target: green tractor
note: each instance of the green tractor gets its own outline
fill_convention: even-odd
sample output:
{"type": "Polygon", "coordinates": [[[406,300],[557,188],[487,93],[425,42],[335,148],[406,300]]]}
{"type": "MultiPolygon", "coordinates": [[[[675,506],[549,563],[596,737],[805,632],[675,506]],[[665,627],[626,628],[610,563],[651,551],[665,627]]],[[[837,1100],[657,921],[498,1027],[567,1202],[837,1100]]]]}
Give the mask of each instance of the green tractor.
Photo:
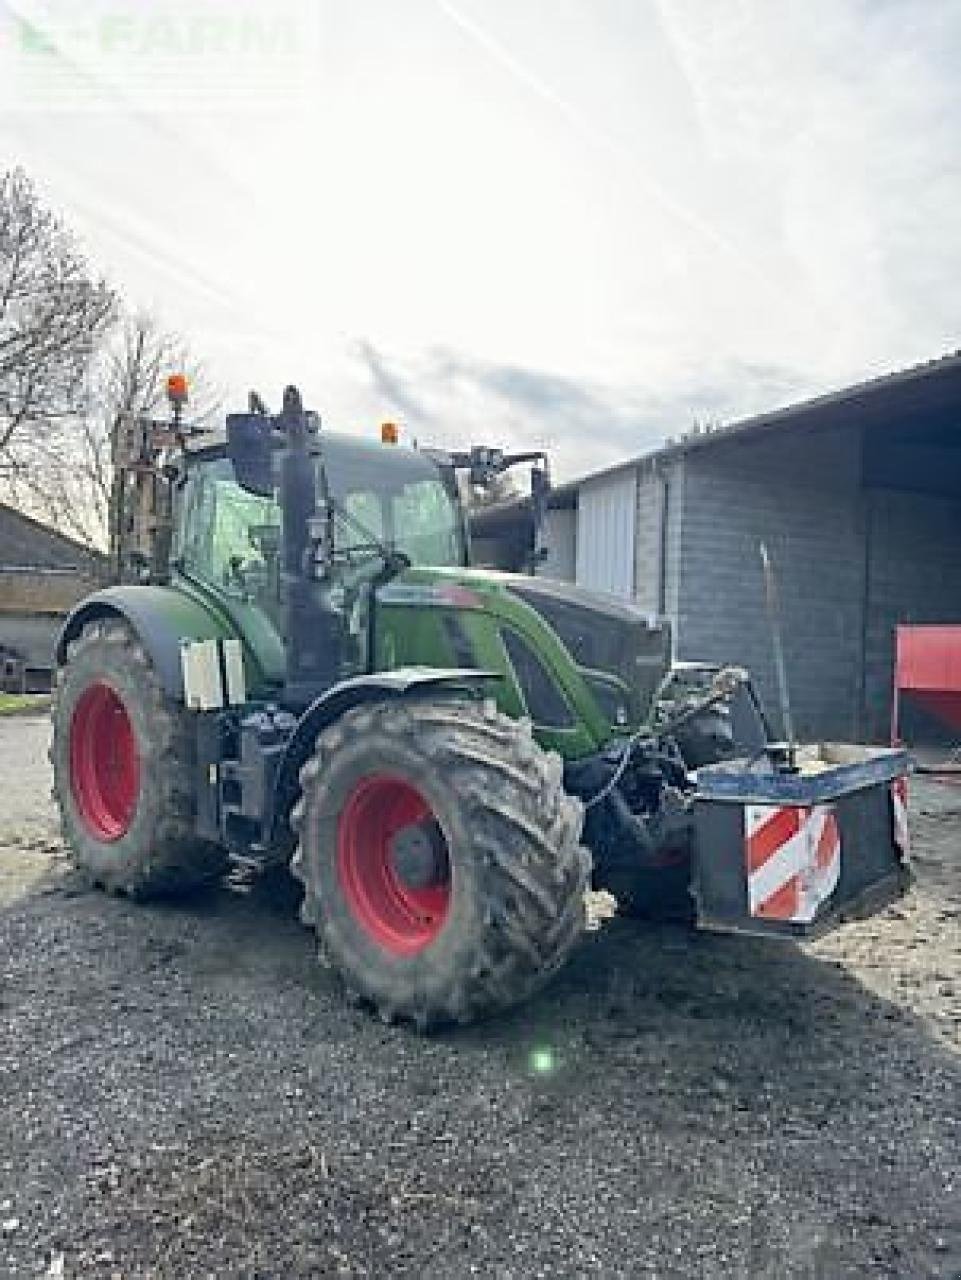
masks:
{"type": "MultiPolygon", "coordinates": [[[[119,465],[115,516],[118,582],[81,602],[59,639],[52,761],[65,835],[76,863],[102,888],[140,898],[189,889],[220,876],[232,859],[263,868],[288,864],[303,886],[302,920],[315,930],[322,960],[339,974],[347,991],[385,1017],[425,1026],[468,1021],[526,997],[563,963],[589,924],[589,905],[606,886],[641,911],[688,900],[694,768],[731,754],[736,709],[763,749],[765,737],[744,673],[672,667],[669,629],[629,604],[542,578],[472,568],[458,472],[481,485],[518,459],[481,447],[456,456],[329,434],[290,387],[275,417],[253,395],[249,412],[227,415],[225,440],[191,435],[181,420],[181,390],[172,424],[128,423],[119,465]]],[[[546,468],[532,471],[535,512],[544,510],[546,468]]]]}

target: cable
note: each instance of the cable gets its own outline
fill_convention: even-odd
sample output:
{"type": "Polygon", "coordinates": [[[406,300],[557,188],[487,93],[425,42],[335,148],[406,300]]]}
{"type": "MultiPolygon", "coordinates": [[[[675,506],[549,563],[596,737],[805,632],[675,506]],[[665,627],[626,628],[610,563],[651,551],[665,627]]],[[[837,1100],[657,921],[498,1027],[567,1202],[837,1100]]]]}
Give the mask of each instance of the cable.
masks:
{"type": "Polygon", "coordinates": [[[649,735],[649,730],[646,724],[632,736],[626,743],[617,766],[613,774],[599,791],[584,804],[585,810],[589,810],[604,800],[618,784],[626,770],[633,749],[642,738],[649,735]]]}
{"type": "MultiPolygon", "coordinates": [[[[645,737],[668,737],[682,725],[730,696],[737,685],[746,681],[746,673],[738,668],[724,668],[715,675],[712,692],[702,700],[666,722],[654,732],[648,722],[627,741],[613,774],[597,793],[583,804],[587,811],[608,797],[624,775],[632,752],[639,741],[645,737]]],[[[659,685],[659,691],[666,687],[671,672],[659,685]]]]}

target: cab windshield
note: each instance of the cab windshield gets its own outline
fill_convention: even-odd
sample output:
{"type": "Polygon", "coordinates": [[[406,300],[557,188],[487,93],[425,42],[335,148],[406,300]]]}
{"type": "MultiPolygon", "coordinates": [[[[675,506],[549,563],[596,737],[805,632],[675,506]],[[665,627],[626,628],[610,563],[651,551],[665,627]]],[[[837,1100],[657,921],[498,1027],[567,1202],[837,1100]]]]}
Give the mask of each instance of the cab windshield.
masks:
{"type": "Polygon", "coordinates": [[[348,516],[337,522],[336,535],[342,551],[372,538],[389,545],[406,556],[414,566],[462,566],[465,562],[463,534],[458,510],[435,465],[428,458],[413,451],[326,435],[321,436],[320,449],[330,495],[348,516]]]}
{"type": "MultiPolygon", "coordinates": [[[[458,508],[431,460],[410,450],[361,443],[325,434],[319,443],[330,494],[344,514],[334,521],[337,550],[350,554],[353,562],[378,555],[375,543],[388,544],[405,555],[414,566],[462,566],[465,562],[464,537],[458,508]]],[[[193,466],[182,506],[175,553],[185,568],[224,590],[279,605],[279,558],[282,520],[280,506],[274,497],[258,497],[239,486],[229,458],[215,457],[193,466]]]]}

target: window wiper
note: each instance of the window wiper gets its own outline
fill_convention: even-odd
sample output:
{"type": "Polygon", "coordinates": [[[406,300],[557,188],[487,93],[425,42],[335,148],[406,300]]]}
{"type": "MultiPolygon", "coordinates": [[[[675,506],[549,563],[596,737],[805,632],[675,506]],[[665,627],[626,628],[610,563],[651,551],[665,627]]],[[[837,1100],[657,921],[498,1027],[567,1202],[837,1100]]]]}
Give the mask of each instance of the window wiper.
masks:
{"type": "Polygon", "coordinates": [[[336,515],[352,527],[366,542],[357,546],[344,548],[343,553],[371,550],[379,555],[383,563],[382,573],[391,578],[411,566],[411,559],[394,545],[380,538],[340,502],[332,498],[328,499],[336,515]]]}

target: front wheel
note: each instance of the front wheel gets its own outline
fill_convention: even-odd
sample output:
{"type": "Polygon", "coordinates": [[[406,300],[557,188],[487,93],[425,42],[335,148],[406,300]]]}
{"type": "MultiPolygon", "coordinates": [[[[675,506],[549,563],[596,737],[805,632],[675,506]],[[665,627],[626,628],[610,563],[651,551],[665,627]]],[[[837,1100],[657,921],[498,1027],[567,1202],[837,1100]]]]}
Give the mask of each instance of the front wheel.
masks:
{"type": "Polygon", "coordinates": [[[305,887],[303,918],[316,929],[323,958],[340,973],[349,991],[375,1007],[385,1019],[407,1018],[420,1027],[470,1020],[527,997],[562,964],[582,933],[591,856],[580,846],[581,804],[563,792],[561,759],[542,751],[532,739],[529,724],[502,717],[492,703],[411,700],[378,703],[353,710],[323,732],[301,775],[302,795],[292,817],[300,842],[292,868],[305,887]]]}
{"type": "Polygon", "coordinates": [[[194,833],[196,778],[195,750],[189,712],[166,697],[150,659],[124,622],[106,619],[90,623],[69,647],[67,662],[57,673],[54,692],[51,759],[62,826],[74,862],[100,887],[138,897],[179,893],[216,878],[227,868],[227,855],[219,845],[197,839],[194,833]]]}

